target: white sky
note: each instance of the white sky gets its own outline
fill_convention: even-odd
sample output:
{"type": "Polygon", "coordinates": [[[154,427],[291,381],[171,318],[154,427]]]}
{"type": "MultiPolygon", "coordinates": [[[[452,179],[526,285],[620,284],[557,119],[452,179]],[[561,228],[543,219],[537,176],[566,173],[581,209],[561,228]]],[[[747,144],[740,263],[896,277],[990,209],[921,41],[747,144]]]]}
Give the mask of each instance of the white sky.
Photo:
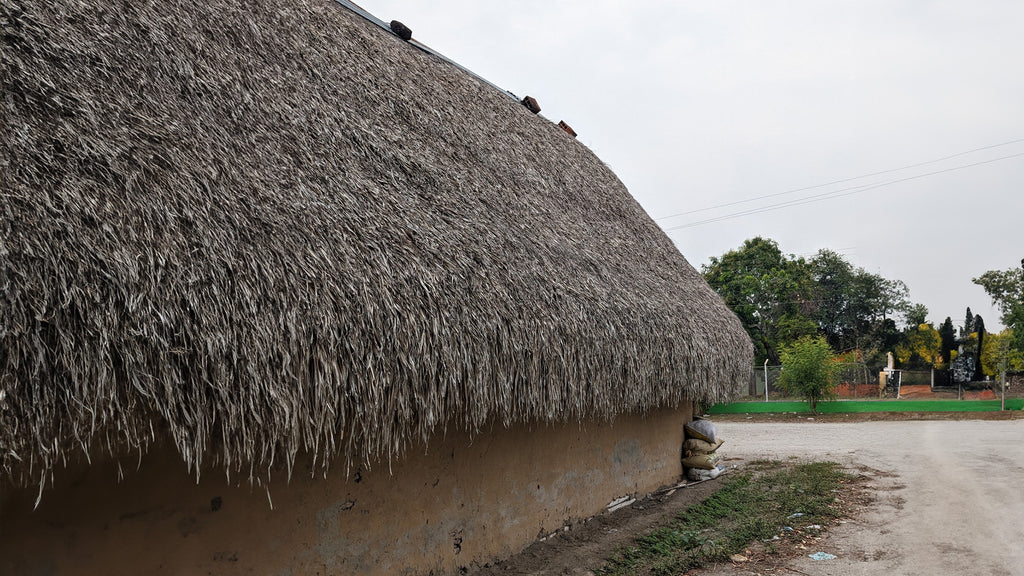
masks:
{"type": "Polygon", "coordinates": [[[661,1],[506,2],[361,0],[361,6],[385,21],[400,20],[413,30],[414,37],[504,89],[537,98],[548,119],[568,122],[579,134],[579,139],[611,167],[696,268],[755,236],[773,238],[785,253],[810,256],[822,247],[837,250],[856,266],[908,284],[912,300],[926,305],[936,326],[948,315],[959,326],[968,305],[994,330],[999,315],[982,289],[970,281],[985,271],[1019,266],[1024,253],[1024,3],[1019,0],[896,1],[892,0],[661,1]],[[893,184],[832,199],[679,229],[671,227],[860,185],[911,177],[1012,155],[1016,157],[893,184]],[[1020,141],[882,175],[678,217],[667,216],[913,165],[1016,140],[1020,141]]]}

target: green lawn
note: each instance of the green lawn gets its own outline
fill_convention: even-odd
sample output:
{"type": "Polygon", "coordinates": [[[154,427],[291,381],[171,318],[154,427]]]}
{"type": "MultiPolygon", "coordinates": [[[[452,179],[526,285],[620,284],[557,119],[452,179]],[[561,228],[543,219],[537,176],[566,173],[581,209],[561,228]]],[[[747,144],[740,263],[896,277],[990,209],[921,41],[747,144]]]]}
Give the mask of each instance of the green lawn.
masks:
{"type": "MultiPolygon", "coordinates": [[[[1000,400],[876,400],[872,401],[838,400],[839,401],[819,402],[817,408],[819,413],[886,412],[983,412],[1000,410],[1000,400]]],[[[802,413],[811,413],[806,402],[737,402],[735,403],[714,405],[708,410],[709,414],[779,413],[785,412],[802,413]]],[[[1011,410],[1024,410],[1024,398],[1006,399],[1006,409],[1011,410]]]]}

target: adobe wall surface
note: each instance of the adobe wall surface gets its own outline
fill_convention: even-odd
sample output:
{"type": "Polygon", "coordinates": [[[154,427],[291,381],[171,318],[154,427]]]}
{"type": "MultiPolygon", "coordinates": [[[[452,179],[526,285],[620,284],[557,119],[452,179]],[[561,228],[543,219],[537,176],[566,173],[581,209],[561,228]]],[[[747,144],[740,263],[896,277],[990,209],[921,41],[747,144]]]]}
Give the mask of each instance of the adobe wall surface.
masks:
{"type": "Polygon", "coordinates": [[[0,574],[176,574],[359,575],[457,573],[458,568],[510,555],[569,521],[597,514],[616,496],[648,492],[679,478],[682,425],[692,417],[689,404],[678,409],[664,409],[645,416],[621,416],[613,422],[506,428],[499,426],[473,437],[453,432],[411,452],[399,462],[377,464],[346,479],[343,469],[311,479],[300,465],[289,483],[276,476],[270,490],[272,510],[264,487],[226,484],[223,474],[209,471],[198,485],[176,456],[168,452],[147,454],[141,463],[122,461],[124,479],[118,484],[116,463],[62,471],[33,513],[36,490],[5,490],[0,501],[0,574]]]}

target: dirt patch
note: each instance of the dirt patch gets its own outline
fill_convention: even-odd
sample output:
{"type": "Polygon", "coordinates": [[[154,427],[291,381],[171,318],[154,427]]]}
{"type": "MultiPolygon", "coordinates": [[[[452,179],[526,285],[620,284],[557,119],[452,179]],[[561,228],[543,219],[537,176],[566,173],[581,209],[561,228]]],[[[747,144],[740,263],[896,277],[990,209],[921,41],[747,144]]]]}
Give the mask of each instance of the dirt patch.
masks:
{"type": "Polygon", "coordinates": [[[688,485],[669,492],[655,493],[624,508],[570,524],[564,529],[537,541],[521,553],[501,562],[472,567],[466,574],[477,576],[509,575],[550,576],[586,575],[593,569],[601,566],[616,549],[631,543],[635,537],[665,523],[672,517],[703,501],[714,493],[730,475],[725,474],[717,479],[688,485]]]}
{"type": "Polygon", "coordinates": [[[816,541],[774,572],[740,564],[696,572],[704,576],[743,576],[755,574],[805,574],[809,576],[862,576],[870,574],[899,574],[907,576],[931,576],[938,574],[1024,574],[1024,550],[1008,544],[1024,540],[1024,502],[1020,498],[1019,476],[1024,468],[1023,422],[1019,416],[1003,421],[984,421],[975,413],[959,419],[923,421],[865,422],[775,421],[751,422],[742,418],[730,423],[716,417],[720,433],[732,441],[726,444],[733,456],[754,459],[812,458],[834,460],[863,475],[871,501],[842,526],[834,526],[821,541],[816,541]],[[810,557],[819,551],[836,557],[822,561],[810,557]]]}

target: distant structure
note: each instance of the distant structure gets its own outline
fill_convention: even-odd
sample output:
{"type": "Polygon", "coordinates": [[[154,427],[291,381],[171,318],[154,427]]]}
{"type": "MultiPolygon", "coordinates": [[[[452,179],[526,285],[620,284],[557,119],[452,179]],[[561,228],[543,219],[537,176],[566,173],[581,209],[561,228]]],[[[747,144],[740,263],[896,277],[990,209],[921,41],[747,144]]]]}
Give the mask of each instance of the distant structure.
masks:
{"type": "Polygon", "coordinates": [[[974,355],[963,352],[963,346],[961,345],[959,350],[960,352],[956,358],[951,362],[950,370],[952,375],[953,382],[959,384],[965,384],[973,381],[975,373],[975,362],[974,355]]]}

